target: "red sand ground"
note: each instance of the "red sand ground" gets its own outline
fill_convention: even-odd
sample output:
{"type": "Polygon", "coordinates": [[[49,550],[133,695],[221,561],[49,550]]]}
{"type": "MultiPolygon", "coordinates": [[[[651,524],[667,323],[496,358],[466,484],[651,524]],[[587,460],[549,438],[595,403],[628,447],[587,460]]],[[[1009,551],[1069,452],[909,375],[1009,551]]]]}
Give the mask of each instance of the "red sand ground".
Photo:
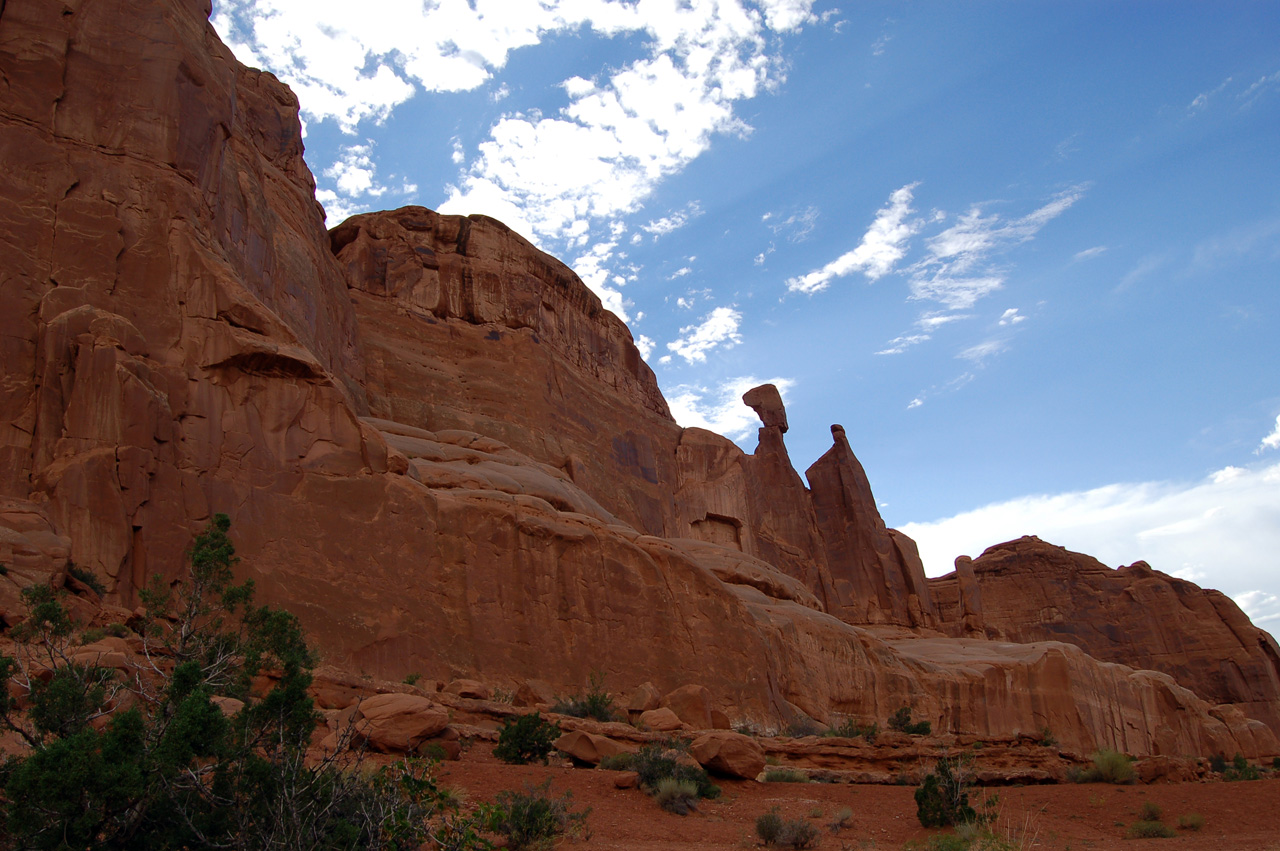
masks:
{"type": "MultiPolygon", "coordinates": [[[[554,795],[571,789],[576,810],[590,805],[589,838],[561,845],[566,849],[627,849],[631,851],[763,848],[754,831],[755,818],[776,805],[785,818],[808,818],[824,829],[818,848],[830,851],[888,851],[931,834],[917,823],[912,787],[719,781],[724,793],[718,800],[703,802],[698,813],[684,817],[666,813],[639,789],[616,790],[613,772],[563,766],[507,766],[493,758],[488,745],[477,743],[457,762],[441,765],[440,780],[476,801],[490,799],[497,791],[539,784],[551,777],[554,795]],[[835,813],[847,806],[853,813],[850,826],[833,835],[827,828],[835,813]]],[[[1280,777],[1252,782],[1161,784],[1147,786],[1063,785],[992,788],[984,793],[999,795],[997,832],[1013,837],[1015,849],[1073,850],[1210,848],[1216,851],[1280,851],[1280,777]],[[1163,809],[1165,823],[1176,824],[1178,816],[1193,813],[1205,817],[1200,832],[1179,831],[1174,839],[1125,840],[1125,832],[1145,801],[1153,801],[1163,809]]]]}

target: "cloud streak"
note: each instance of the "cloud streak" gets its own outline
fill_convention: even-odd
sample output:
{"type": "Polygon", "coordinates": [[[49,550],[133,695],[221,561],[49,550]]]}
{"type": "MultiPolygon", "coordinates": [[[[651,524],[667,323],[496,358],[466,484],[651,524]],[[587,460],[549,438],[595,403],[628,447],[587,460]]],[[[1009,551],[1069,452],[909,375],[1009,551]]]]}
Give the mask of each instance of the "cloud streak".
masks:
{"type": "Polygon", "coordinates": [[[1077,186],[1059,194],[1047,203],[1025,216],[1007,221],[997,214],[984,214],[980,206],[974,205],[951,226],[926,241],[927,256],[911,268],[910,299],[938,302],[949,310],[967,310],[982,298],[1002,288],[1007,274],[993,264],[995,259],[1015,246],[1031,240],[1045,226],[1083,198],[1085,187],[1077,186]]]}
{"type": "Polygon", "coordinates": [[[861,271],[871,282],[877,280],[890,272],[898,261],[905,255],[907,241],[920,229],[920,223],[909,218],[915,211],[910,207],[917,182],[902,187],[891,194],[888,203],[878,213],[857,247],[818,269],[801,276],[788,279],[786,285],[789,291],[811,294],[826,290],[834,279],[861,271]]]}

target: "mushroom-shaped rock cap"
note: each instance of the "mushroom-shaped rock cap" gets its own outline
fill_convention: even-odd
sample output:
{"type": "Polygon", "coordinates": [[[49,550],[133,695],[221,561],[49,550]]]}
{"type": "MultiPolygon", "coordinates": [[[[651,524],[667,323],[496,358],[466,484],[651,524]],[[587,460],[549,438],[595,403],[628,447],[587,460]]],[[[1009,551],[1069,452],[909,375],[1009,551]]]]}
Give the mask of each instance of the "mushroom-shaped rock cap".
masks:
{"type": "Polygon", "coordinates": [[[754,410],[766,428],[779,427],[782,433],[786,433],[788,429],[785,408],[778,390],[774,384],[764,384],[748,390],[742,397],[743,402],[754,410]]]}

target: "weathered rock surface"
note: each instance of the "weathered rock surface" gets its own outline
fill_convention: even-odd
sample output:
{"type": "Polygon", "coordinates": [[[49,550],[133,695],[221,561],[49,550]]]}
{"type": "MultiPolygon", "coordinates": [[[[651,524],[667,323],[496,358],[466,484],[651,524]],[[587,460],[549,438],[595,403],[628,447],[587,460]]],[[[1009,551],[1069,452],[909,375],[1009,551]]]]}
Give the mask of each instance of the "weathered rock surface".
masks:
{"type": "Polygon", "coordinates": [[[577,730],[565,733],[555,740],[554,747],[576,761],[596,766],[603,758],[629,752],[628,748],[607,737],[583,731],[577,730]]]}
{"type": "Polygon", "coordinates": [[[943,619],[954,634],[983,634],[995,640],[1012,642],[1059,641],[1074,644],[1097,659],[1163,672],[1210,703],[1235,705],[1246,715],[1280,730],[1280,650],[1271,635],[1254,627],[1230,598],[1152,569],[1145,561],[1113,570],[1092,558],[1029,536],[989,548],[977,560],[957,559],[957,573],[933,581],[943,619]]]}
{"type": "MultiPolygon", "coordinates": [[[[256,580],[260,598],[296,612],[331,665],[396,681],[416,672],[435,682],[542,683],[564,694],[599,669],[622,694],[649,680],[660,694],[694,682],[706,689],[696,727],[741,722],[775,730],[794,718],[880,720],[907,704],[941,733],[1012,737],[1045,727],[1083,752],[1103,745],[1145,754],[1280,753],[1274,734],[1233,707],[1208,704],[1166,675],[1100,662],[1070,644],[1020,644],[930,637],[937,611],[910,540],[883,527],[863,471],[840,429],[804,485],[783,444],[787,416],[775,388],[747,394],[763,418],[756,452],[748,454],[720,435],[676,426],[627,329],[567,269],[491,218],[441,216],[419,207],[357,217],[326,233],[302,152],[296,100],[276,79],[238,64],[207,24],[208,6],[186,0],[8,0],[0,20],[0,280],[0,545],[15,567],[0,583],[0,605],[12,606],[22,583],[65,584],[67,558],[97,574],[111,604],[131,608],[149,576],[176,577],[191,537],[216,511],[229,513],[243,574],[256,580]]],[[[416,748],[442,720],[423,696],[395,693],[364,700],[360,730],[387,750],[416,748]]],[[[361,685],[330,678],[323,701],[346,713],[361,685]]]]}
{"type": "Polygon", "coordinates": [[[701,736],[690,743],[689,753],[696,761],[710,772],[724,776],[748,779],[754,779],[765,769],[766,759],[763,748],[753,739],[745,735],[724,731],[715,731],[701,736]]]}

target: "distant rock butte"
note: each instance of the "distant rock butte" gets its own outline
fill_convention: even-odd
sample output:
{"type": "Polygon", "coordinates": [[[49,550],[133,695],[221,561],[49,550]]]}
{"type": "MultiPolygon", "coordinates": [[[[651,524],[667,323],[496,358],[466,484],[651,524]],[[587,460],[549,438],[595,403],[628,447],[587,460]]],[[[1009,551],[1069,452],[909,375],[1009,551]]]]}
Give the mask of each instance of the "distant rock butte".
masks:
{"type": "MultiPolygon", "coordinates": [[[[216,511],[230,514],[235,545],[262,598],[298,613],[331,667],[394,679],[417,672],[438,683],[471,680],[524,696],[577,691],[596,669],[642,713],[657,695],[700,694],[709,726],[881,721],[904,705],[942,734],[1007,740],[1050,728],[1062,747],[1082,754],[1102,745],[1138,754],[1277,753],[1274,644],[1222,598],[1173,580],[1075,570],[1009,590],[983,555],[953,580],[926,581],[914,542],[881,521],[865,474],[838,425],[831,449],[800,478],[782,441],[788,425],[780,394],[767,384],[745,395],[763,422],[753,454],[713,432],[678,427],[627,329],[566,267],[491,218],[442,216],[420,207],[354,217],[327,233],[303,154],[296,98],[272,76],[240,66],[207,23],[208,4],[183,0],[7,0],[0,13],[0,227],[0,563],[0,615],[10,624],[22,616],[18,589],[34,582],[66,584],[68,561],[95,572],[111,606],[131,606],[150,575],[177,576],[190,538],[216,511]],[[1142,602],[1175,596],[1196,614],[1141,628],[1106,599],[1114,592],[1142,602]],[[1036,593],[1081,627],[1076,632],[1047,630],[1036,593]]],[[[326,685],[328,702],[359,687],[326,685]]]]}
{"type": "Polygon", "coordinates": [[[1058,641],[1076,645],[1096,659],[1160,671],[1211,703],[1233,704],[1249,716],[1280,730],[1280,649],[1269,634],[1255,627],[1228,596],[1151,569],[1144,561],[1114,570],[1090,557],[1029,537],[990,547],[967,568],[981,595],[975,596],[978,618],[967,628],[965,606],[960,601],[964,570],[931,581],[946,630],[955,635],[979,633],[994,640],[1020,643],[1058,641]]]}

